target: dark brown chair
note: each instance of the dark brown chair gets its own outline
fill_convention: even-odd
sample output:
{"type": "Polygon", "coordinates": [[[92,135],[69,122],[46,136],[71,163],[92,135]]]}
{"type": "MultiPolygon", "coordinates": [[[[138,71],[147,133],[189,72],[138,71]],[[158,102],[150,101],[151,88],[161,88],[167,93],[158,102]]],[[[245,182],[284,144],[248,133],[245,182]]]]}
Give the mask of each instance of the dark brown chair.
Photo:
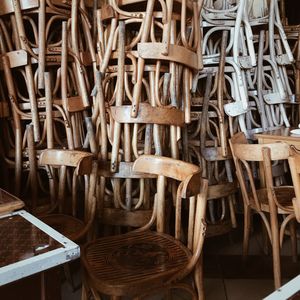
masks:
{"type": "Polygon", "coordinates": [[[134,162],[133,171],[157,175],[157,190],[152,217],[148,224],[138,229],[125,234],[100,238],[85,245],[82,250],[82,262],[84,273],[83,299],[87,299],[87,292],[91,291],[96,298],[101,294],[111,295],[111,299],[119,299],[123,296],[144,296],[160,289],[183,288],[189,291],[195,299],[201,299],[203,295],[202,277],[200,260],[205,232],[205,214],[207,190],[207,180],[201,178],[201,169],[195,165],[170,158],[150,155],[142,155],[134,162]],[[179,181],[175,206],[175,224],[171,233],[165,233],[165,190],[168,182],[167,178],[179,181]],[[193,275],[194,285],[190,286],[180,281],[189,274],[193,275]],[[189,217],[185,227],[183,220],[187,219],[182,216],[184,204],[188,207],[189,217]]]}

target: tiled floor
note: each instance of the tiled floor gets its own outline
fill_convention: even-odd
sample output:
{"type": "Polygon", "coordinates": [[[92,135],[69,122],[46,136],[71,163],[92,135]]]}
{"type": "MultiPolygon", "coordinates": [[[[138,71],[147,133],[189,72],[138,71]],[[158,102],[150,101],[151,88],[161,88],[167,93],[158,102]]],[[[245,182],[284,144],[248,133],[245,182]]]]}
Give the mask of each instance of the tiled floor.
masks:
{"type": "MultiPolygon", "coordinates": [[[[221,236],[207,239],[205,243],[204,256],[205,291],[207,300],[252,300],[261,299],[270,294],[273,290],[272,256],[264,254],[262,238],[260,234],[260,225],[257,226],[251,236],[249,254],[247,261],[242,261],[242,226],[240,225],[238,229],[233,230],[231,233],[221,236]]],[[[300,262],[294,264],[290,256],[290,243],[287,237],[282,248],[282,270],[283,284],[300,273],[300,262]]],[[[73,293],[65,282],[63,289],[62,300],[79,300],[81,292],[80,289],[73,293]]],[[[177,300],[190,299],[187,297],[180,294],[176,295],[177,300]]],[[[75,280],[78,285],[80,282],[80,276],[78,271],[75,280]]],[[[163,298],[156,296],[151,299],[159,300],[163,298]]]]}

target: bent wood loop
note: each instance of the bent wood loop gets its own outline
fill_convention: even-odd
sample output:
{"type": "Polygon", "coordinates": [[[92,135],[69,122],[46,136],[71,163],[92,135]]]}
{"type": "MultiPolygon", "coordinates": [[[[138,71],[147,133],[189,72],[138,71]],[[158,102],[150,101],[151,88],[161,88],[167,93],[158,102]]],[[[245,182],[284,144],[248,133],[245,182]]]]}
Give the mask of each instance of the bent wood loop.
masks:
{"type": "Polygon", "coordinates": [[[164,176],[175,179],[175,180],[182,181],[192,174],[196,174],[201,172],[201,169],[197,166],[193,164],[185,162],[171,158],[159,156],[151,155],[142,155],[136,159],[133,165],[133,171],[138,172],[149,173],[164,176]]]}
{"type": "Polygon", "coordinates": [[[65,166],[76,167],[76,175],[91,174],[92,168],[93,154],[81,151],[72,150],[58,149],[46,149],[40,153],[39,164],[42,165],[61,166],[65,166]]]}
{"type": "Polygon", "coordinates": [[[299,223],[300,221],[300,154],[294,152],[288,159],[292,179],[295,191],[295,195],[296,197],[292,199],[293,206],[296,218],[299,223]]]}
{"type": "Polygon", "coordinates": [[[120,106],[116,107],[110,107],[111,112],[113,119],[119,123],[133,123],[152,124],[171,125],[180,126],[184,126],[184,113],[180,110],[174,107],[153,107],[148,104],[144,103],[140,103],[139,108],[138,114],[136,118],[132,118],[130,114],[131,110],[131,106],[127,105],[120,106]]]}

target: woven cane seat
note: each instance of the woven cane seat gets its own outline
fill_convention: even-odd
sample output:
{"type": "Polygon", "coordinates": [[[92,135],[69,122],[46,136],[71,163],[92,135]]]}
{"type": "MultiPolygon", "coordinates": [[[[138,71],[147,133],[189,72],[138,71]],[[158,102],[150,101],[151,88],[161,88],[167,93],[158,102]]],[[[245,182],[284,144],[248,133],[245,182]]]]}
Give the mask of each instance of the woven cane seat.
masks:
{"type": "Polygon", "coordinates": [[[173,274],[179,272],[188,262],[191,255],[190,252],[184,245],[165,234],[149,231],[144,232],[132,233],[122,235],[102,238],[91,242],[83,248],[81,257],[85,268],[88,272],[88,279],[91,286],[101,289],[105,293],[109,293],[113,290],[115,295],[131,295],[133,290],[136,293],[145,291],[150,288],[154,288],[162,283],[173,274]]]}

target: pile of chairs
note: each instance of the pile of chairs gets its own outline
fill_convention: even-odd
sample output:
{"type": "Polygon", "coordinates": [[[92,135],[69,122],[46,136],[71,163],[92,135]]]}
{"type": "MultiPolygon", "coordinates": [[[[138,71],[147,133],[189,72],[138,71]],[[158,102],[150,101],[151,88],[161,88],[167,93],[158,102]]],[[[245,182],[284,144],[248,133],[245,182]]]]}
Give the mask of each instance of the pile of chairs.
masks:
{"type": "MultiPolygon", "coordinates": [[[[209,179],[207,221],[209,225],[208,235],[222,234],[237,226],[235,215],[235,194],[237,189],[228,139],[241,130],[250,139],[255,133],[281,126],[289,127],[300,119],[297,104],[299,96],[299,30],[286,25],[283,8],[276,0],[180,0],[117,1],[55,0],[7,1],[0,5],[0,72],[3,79],[0,83],[0,164],[4,187],[23,198],[28,209],[46,219],[54,212],[67,213],[83,219],[83,234],[74,239],[81,239],[93,227],[93,234],[107,234],[104,225],[116,225],[115,233],[152,223],[156,217],[158,231],[163,232],[171,218],[170,213],[178,204],[178,183],[171,179],[166,187],[161,182],[157,183],[157,172],[137,172],[136,161],[152,155],[171,159],[170,165],[185,161],[199,166],[196,172],[209,179]],[[169,195],[169,201],[155,205],[154,195],[159,188],[158,195],[169,195]],[[78,189],[83,196],[81,202],[76,195],[78,189]],[[95,218],[103,226],[92,226],[95,218]]],[[[162,171],[163,175],[193,186],[190,179],[178,174],[166,174],[162,171]]],[[[200,194],[206,191],[202,183],[200,194]]]]}

